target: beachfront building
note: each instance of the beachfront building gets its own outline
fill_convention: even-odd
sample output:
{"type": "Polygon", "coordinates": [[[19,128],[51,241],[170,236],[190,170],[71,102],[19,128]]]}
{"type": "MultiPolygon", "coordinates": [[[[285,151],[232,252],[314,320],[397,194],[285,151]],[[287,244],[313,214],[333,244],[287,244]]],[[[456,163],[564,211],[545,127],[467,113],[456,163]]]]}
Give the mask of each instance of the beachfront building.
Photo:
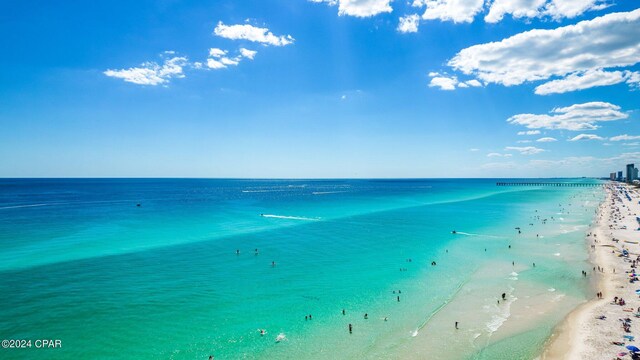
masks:
{"type": "Polygon", "coordinates": [[[635,178],[634,177],[634,171],[635,167],[633,163],[631,164],[627,164],[626,167],[626,182],[628,183],[632,183],[635,178]]]}
{"type": "Polygon", "coordinates": [[[623,179],[623,171],[618,171],[617,176],[617,181],[621,182],[623,179]]]}
{"type": "Polygon", "coordinates": [[[616,174],[617,173],[614,172],[610,173],[610,179],[611,181],[615,181],[616,179],[616,174]]]}

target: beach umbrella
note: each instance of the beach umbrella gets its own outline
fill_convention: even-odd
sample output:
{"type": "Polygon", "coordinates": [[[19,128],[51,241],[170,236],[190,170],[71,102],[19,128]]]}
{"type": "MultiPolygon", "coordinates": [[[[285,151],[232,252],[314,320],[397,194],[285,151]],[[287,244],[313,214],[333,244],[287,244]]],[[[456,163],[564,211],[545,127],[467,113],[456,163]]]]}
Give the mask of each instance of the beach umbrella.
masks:
{"type": "Polygon", "coordinates": [[[631,351],[636,352],[640,352],[640,349],[638,347],[631,345],[627,345],[626,348],[631,351]]]}

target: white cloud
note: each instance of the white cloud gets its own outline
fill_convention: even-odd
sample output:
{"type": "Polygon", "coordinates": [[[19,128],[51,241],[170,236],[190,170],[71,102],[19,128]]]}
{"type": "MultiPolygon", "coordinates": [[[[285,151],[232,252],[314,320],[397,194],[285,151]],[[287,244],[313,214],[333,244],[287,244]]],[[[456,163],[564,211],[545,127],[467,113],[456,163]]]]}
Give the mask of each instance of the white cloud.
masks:
{"type": "Polygon", "coordinates": [[[547,0],[494,0],[489,9],[489,13],[485,16],[484,21],[491,23],[495,23],[501,21],[505,14],[510,14],[515,18],[531,18],[539,16],[540,12],[546,1],[547,0]]]}
{"type": "Polygon", "coordinates": [[[430,80],[429,87],[438,87],[443,90],[455,90],[455,88],[458,83],[457,77],[435,76],[430,80]]]}
{"type": "Polygon", "coordinates": [[[466,81],[465,83],[470,86],[475,87],[482,87],[482,83],[475,79],[471,79],[473,80],[466,81]]]}
{"type": "Polygon", "coordinates": [[[631,143],[624,143],[621,145],[626,146],[635,147],[640,145],[640,142],[633,142],[631,143]]]}
{"type": "MultiPolygon", "coordinates": [[[[600,69],[631,66],[640,62],[640,9],[628,12],[612,13],[590,20],[582,21],[576,24],[547,30],[535,29],[518,34],[500,41],[476,45],[463,49],[448,62],[448,66],[467,75],[471,75],[482,81],[510,86],[557,77],[574,76],[563,83],[555,83],[542,86],[539,92],[550,92],[574,88],[586,88],[589,80],[599,85],[590,75],[600,69]]],[[[629,84],[640,84],[640,75],[629,75],[629,84]]]]}
{"type": "Polygon", "coordinates": [[[594,69],[590,70],[577,72],[567,75],[565,78],[553,80],[538,86],[535,89],[535,93],[539,95],[545,95],[557,93],[563,93],[573,91],[586,89],[594,87],[614,85],[626,81],[631,84],[635,73],[628,71],[604,71],[601,69],[594,69]]]}
{"type": "Polygon", "coordinates": [[[477,14],[483,9],[484,0],[414,0],[412,4],[415,7],[422,7],[426,6],[426,10],[422,16],[423,19],[428,20],[433,20],[450,21],[457,23],[472,22],[476,14],[477,14]]]}
{"type": "Polygon", "coordinates": [[[553,0],[548,2],[545,8],[545,14],[550,16],[555,19],[566,18],[573,18],[580,15],[589,10],[601,10],[611,6],[606,1],[598,0],[553,0]]]}
{"type": "Polygon", "coordinates": [[[418,31],[419,19],[419,15],[415,14],[399,17],[399,23],[396,31],[403,33],[414,33],[418,31]]]}
{"type": "Polygon", "coordinates": [[[507,157],[512,157],[512,154],[508,154],[494,153],[491,153],[487,154],[487,157],[504,157],[509,158],[507,157]]]}
{"type": "Polygon", "coordinates": [[[227,54],[227,52],[228,51],[217,48],[211,48],[209,51],[209,56],[218,58],[223,56],[227,54]]]}
{"type": "Polygon", "coordinates": [[[605,8],[609,5],[605,1],[599,0],[494,0],[490,5],[489,12],[485,17],[485,22],[494,23],[501,21],[505,15],[509,14],[514,18],[537,18],[547,16],[557,20],[564,18],[573,18],[590,10],[600,10],[605,8]]]}
{"type": "Polygon", "coordinates": [[[209,58],[206,63],[207,67],[211,69],[222,69],[227,67],[227,66],[218,60],[212,59],[214,58],[209,58]]]}
{"type": "Polygon", "coordinates": [[[293,43],[294,39],[291,35],[281,36],[277,36],[270,32],[268,28],[260,28],[248,24],[226,25],[221,22],[220,21],[214,30],[214,34],[221,37],[233,40],[248,40],[248,41],[261,43],[265,45],[282,46],[288,45],[293,43]]]}
{"type": "Polygon", "coordinates": [[[552,137],[544,137],[536,140],[538,142],[555,142],[558,140],[552,137]]]}
{"type": "Polygon", "coordinates": [[[482,83],[474,79],[467,81],[459,81],[456,76],[450,76],[446,74],[442,74],[435,72],[431,72],[427,75],[432,78],[429,83],[429,87],[438,87],[442,90],[455,90],[456,87],[462,88],[477,87],[483,87],[482,83]]]}
{"type": "Polygon", "coordinates": [[[238,56],[231,58],[227,56],[228,51],[217,48],[211,48],[209,51],[209,57],[206,63],[208,68],[213,69],[221,69],[225,68],[229,66],[237,66],[241,60],[243,56],[238,56]]]}
{"type": "Polygon", "coordinates": [[[338,5],[338,14],[359,17],[370,17],[382,13],[389,13],[393,10],[389,4],[394,0],[310,0],[311,2],[318,3],[325,3],[331,6],[338,5]]]}
{"type": "Polygon", "coordinates": [[[470,148],[469,151],[474,152],[476,152],[480,150],[476,148],[475,148],[470,148]]]}
{"type": "Polygon", "coordinates": [[[358,17],[368,17],[383,13],[389,13],[393,11],[390,5],[392,0],[339,0],[338,15],[348,15],[358,17]]]}
{"type": "Polygon", "coordinates": [[[257,53],[257,51],[251,50],[249,50],[245,48],[240,48],[239,50],[242,56],[251,60],[255,59],[254,58],[257,53]]]}
{"type": "Polygon", "coordinates": [[[530,143],[533,141],[529,140],[519,140],[515,142],[519,143],[530,143]]]}
{"type": "Polygon", "coordinates": [[[226,65],[234,65],[234,66],[239,64],[239,60],[238,58],[230,59],[232,58],[222,57],[220,58],[220,62],[226,65]]]}
{"type": "Polygon", "coordinates": [[[580,134],[567,141],[571,141],[590,140],[604,140],[604,138],[594,134],[580,134]]]}
{"type": "Polygon", "coordinates": [[[516,134],[519,135],[536,135],[540,134],[540,131],[538,130],[530,130],[526,131],[520,131],[516,134]]]}
{"type": "Polygon", "coordinates": [[[186,57],[173,57],[165,60],[162,66],[155,62],[145,62],[139,67],[135,67],[127,69],[115,70],[110,69],[103,72],[106,76],[118,78],[122,79],[127,82],[142,85],[149,85],[153,86],[167,83],[172,78],[184,78],[183,67],[187,65],[188,61],[186,57]]]}
{"type": "Polygon", "coordinates": [[[585,130],[593,130],[598,128],[597,122],[612,121],[628,118],[628,114],[621,112],[619,106],[605,102],[590,102],[582,104],[576,104],[568,107],[556,108],[551,111],[551,115],[543,114],[520,114],[510,117],[507,122],[518,125],[522,125],[530,129],[551,129],[549,130],[561,129],[574,131],[585,130]]]}
{"type": "Polygon", "coordinates": [[[621,141],[636,140],[640,140],[640,136],[632,136],[625,134],[624,135],[620,135],[609,138],[610,141],[621,141]]]}
{"type": "Polygon", "coordinates": [[[546,151],[546,150],[532,146],[528,146],[524,147],[505,147],[505,151],[517,151],[524,155],[532,155],[540,153],[546,151]]]}

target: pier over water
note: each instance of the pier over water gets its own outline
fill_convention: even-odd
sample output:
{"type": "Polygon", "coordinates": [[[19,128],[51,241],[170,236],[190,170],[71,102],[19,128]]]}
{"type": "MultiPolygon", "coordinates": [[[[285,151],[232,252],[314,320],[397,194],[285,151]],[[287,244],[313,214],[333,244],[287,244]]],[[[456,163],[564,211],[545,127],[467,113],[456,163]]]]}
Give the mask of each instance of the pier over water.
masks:
{"type": "Polygon", "coordinates": [[[600,183],[584,183],[578,182],[580,183],[568,182],[497,182],[495,186],[540,186],[563,187],[599,187],[604,185],[600,183]]]}

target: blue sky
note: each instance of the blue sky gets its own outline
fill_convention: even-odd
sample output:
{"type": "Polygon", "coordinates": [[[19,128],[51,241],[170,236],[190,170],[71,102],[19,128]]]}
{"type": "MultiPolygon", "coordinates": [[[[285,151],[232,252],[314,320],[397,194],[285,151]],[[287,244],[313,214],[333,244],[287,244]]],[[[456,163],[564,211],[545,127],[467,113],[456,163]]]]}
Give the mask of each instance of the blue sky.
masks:
{"type": "Polygon", "coordinates": [[[43,1],[0,2],[0,66],[0,177],[403,177],[606,176],[631,161],[640,162],[640,5],[633,1],[565,0],[342,0],[172,1],[48,2],[43,1]]]}

